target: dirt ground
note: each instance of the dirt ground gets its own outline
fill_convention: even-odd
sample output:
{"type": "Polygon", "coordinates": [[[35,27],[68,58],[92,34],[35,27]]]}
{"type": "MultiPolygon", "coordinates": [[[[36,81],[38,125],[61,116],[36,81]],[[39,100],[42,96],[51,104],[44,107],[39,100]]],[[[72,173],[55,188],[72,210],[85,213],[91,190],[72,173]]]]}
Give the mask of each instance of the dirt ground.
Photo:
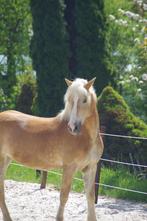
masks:
{"type": "MultiPolygon", "coordinates": [[[[41,191],[38,184],[23,183],[12,181],[5,181],[6,197],[7,204],[13,221],[55,221],[56,213],[58,208],[59,202],[59,192],[49,187],[41,191]]],[[[124,200],[118,200],[101,196],[100,195],[98,204],[96,206],[96,213],[98,221],[147,221],[147,204],[136,203],[124,200]]],[[[70,193],[69,199],[65,211],[65,221],[86,221],[86,215],[87,211],[85,195],[76,193],[70,193]]],[[[0,211],[0,220],[2,221],[2,215],[0,211]]]]}

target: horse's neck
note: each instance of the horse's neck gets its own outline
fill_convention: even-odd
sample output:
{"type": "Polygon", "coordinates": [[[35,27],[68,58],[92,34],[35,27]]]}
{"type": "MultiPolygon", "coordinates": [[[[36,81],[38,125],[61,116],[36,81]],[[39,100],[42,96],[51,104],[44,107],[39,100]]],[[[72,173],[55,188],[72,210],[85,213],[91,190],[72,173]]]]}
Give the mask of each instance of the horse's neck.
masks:
{"type": "Polygon", "coordinates": [[[95,140],[97,138],[99,130],[99,118],[97,109],[96,105],[95,105],[92,112],[91,111],[91,116],[90,114],[89,118],[87,118],[85,122],[85,126],[88,131],[89,134],[91,138],[95,140]]]}

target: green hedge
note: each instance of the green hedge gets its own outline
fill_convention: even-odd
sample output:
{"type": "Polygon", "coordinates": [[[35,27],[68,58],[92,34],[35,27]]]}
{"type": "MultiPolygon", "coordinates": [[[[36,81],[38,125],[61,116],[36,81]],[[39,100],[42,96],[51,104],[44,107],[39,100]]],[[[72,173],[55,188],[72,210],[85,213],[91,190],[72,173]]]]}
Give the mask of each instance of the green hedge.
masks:
{"type": "MultiPolygon", "coordinates": [[[[108,86],[103,91],[101,95],[99,96],[98,101],[98,108],[100,116],[100,120],[101,126],[105,126],[105,132],[108,133],[126,135],[141,137],[147,137],[147,125],[141,120],[133,114],[131,112],[128,106],[124,100],[123,97],[118,94],[112,87],[108,86]]],[[[104,139],[105,149],[104,153],[106,157],[111,158],[119,159],[121,160],[130,161],[129,153],[131,153],[136,162],[138,161],[141,163],[143,163],[147,162],[147,140],[128,139],[113,137],[109,137],[105,136],[104,139]]],[[[133,96],[132,99],[134,99],[133,96]]]]}

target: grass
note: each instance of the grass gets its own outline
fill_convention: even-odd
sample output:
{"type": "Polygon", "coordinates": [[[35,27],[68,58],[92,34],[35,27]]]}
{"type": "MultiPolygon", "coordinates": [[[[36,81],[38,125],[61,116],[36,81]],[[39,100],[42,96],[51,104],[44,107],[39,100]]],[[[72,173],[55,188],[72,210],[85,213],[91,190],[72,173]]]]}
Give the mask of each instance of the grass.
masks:
{"type": "MultiPolygon", "coordinates": [[[[108,168],[102,168],[101,173],[101,178],[100,182],[105,184],[122,187],[124,188],[142,191],[147,193],[147,180],[140,180],[134,175],[130,173],[130,172],[123,168],[118,168],[120,169],[115,170],[108,168]]],[[[11,179],[17,181],[21,181],[39,183],[41,178],[37,178],[35,170],[23,167],[21,167],[14,165],[10,165],[7,172],[6,177],[6,179],[11,179]]],[[[109,188],[100,186],[100,195],[106,195],[112,197],[124,199],[128,199],[138,201],[147,202],[147,198],[146,195],[124,191],[109,188]]],[[[52,173],[52,171],[48,174],[48,178],[47,182],[52,185],[56,188],[59,189],[61,184],[61,179],[62,177],[56,174],[52,173]]],[[[74,180],[72,184],[72,190],[77,192],[81,192],[85,189],[84,188],[83,182],[75,179],[74,180]]],[[[74,176],[81,179],[82,177],[81,173],[78,173],[74,176]]],[[[62,171],[60,170],[53,170],[53,172],[62,173],[62,171]]]]}
{"type": "MultiPolygon", "coordinates": [[[[121,167],[116,170],[113,170],[109,168],[104,168],[102,169],[101,178],[101,182],[107,184],[124,188],[140,191],[145,192],[147,192],[147,180],[142,180],[138,179],[138,177],[132,174],[127,170],[121,167]]],[[[138,201],[147,202],[147,198],[146,195],[126,191],[118,190],[110,188],[103,187],[101,188],[100,189],[100,194],[110,196],[115,198],[128,199],[138,201]]]]}
{"type": "MultiPolygon", "coordinates": [[[[40,177],[36,177],[36,171],[32,169],[24,167],[20,167],[15,165],[10,165],[7,171],[6,178],[7,179],[15,180],[16,181],[25,182],[40,183],[40,177]]],[[[62,178],[63,177],[54,173],[58,173],[62,174],[62,170],[51,170],[48,174],[48,176],[47,183],[54,186],[56,189],[60,189],[62,178]]],[[[84,188],[83,182],[77,181],[79,180],[74,180],[74,181],[72,184],[72,190],[76,192],[82,192],[84,188]]],[[[78,178],[82,178],[82,177],[81,173],[77,173],[76,176],[78,178]]]]}

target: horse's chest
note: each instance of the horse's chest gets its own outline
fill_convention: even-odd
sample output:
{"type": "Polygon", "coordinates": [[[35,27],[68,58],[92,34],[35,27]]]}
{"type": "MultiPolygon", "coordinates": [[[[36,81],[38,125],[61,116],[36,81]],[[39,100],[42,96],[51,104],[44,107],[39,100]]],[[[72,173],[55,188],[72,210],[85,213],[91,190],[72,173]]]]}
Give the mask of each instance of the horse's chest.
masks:
{"type": "Polygon", "coordinates": [[[100,157],[98,151],[97,147],[95,145],[92,149],[91,147],[91,150],[87,151],[83,157],[81,161],[79,161],[79,169],[83,170],[81,169],[83,169],[90,164],[96,164],[98,161],[100,157]]]}

